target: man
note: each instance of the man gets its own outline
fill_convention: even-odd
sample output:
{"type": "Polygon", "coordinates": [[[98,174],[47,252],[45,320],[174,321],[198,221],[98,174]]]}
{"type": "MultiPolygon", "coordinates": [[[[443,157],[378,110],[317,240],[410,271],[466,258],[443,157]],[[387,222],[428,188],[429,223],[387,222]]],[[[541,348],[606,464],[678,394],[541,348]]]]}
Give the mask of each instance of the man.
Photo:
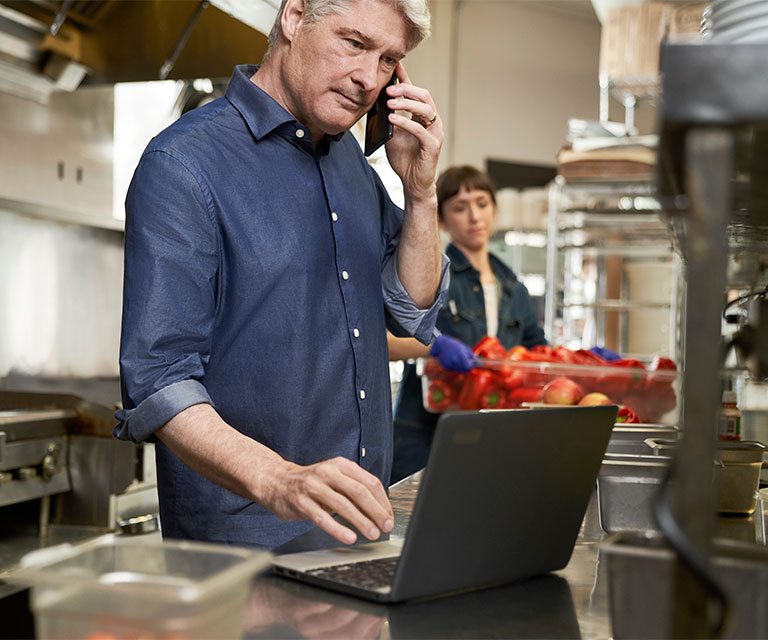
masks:
{"type": "Polygon", "coordinates": [[[121,439],[156,441],[161,520],[165,537],[200,539],[273,548],[316,525],[347,544],[357,537],[331,515],[339,514],[370,540],[393,528],[393,514],[384,488],[391,462],[391,409],[385,328],[429,342],[447,284],[447,260],[440,255],[436,216],[435,170],[444,133],[430,92],[412,85],[400,61],[429,31],[429,14],[424,0],[284,0],[270,36],[270,47],[261,66],[237,67],[225,97],[187,114],[150,142],[136,171],[126,202],[126,257],[121,365],[124,404],[115,433],[121,439]],[[367,111],[394,72],[400,82],[387,90],[395,132],[386,149],[390,163],[404,183],[405,212],[394,206],[348,130],[367,111]]]}

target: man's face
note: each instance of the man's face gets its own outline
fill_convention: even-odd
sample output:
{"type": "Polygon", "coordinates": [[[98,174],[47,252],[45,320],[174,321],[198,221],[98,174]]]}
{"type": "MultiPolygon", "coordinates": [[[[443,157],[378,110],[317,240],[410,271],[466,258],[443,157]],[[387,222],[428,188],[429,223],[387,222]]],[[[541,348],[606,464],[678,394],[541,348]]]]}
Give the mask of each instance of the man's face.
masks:
{"type": "Polygon", "coordinates": [[[395,71],[397,64],[406,54],[407,29],[405,21],[399,12],[387,4],[374,0],[357,0],[345,14],[330,14],[309,28],[299,19],[292,36],[283,76],[288,107],[297,119],[307,125],[315,136],[340,133],[349,129],[370,109],[380,91],[395,71]]]}

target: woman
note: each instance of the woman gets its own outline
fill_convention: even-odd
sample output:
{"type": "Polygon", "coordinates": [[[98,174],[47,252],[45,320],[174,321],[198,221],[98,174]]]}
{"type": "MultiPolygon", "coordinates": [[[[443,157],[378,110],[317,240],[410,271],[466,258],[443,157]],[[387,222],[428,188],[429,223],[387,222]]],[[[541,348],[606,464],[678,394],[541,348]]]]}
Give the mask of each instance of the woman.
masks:
{"type": "MultiPolygon", "coordinates": [[[[445,170],[437,179],[438,219],[440,228],[449,234],[451,240],[445,252],[451,261],[451,277],[448,302],[440,312],[437,327],[443,335],[428,348],[412,338],[397,338],[388,334],[390,360],[402,360],[432,355],[438,357],[444,366],[463,361],[466,350],[446,336],[457,339],[470,348],[486,335],[497,337],[507,350],[519,344],[528,348],[547,343],[526,288],[502,261],[489,252],[488,247],[496,216],[495,187],[488,175],[471,166],[458,166],[445,170]]],[[[394,483],[425,466],[438,415],[424,411],[419,378],[414,365],[408,364],[405,370],[395,411],[393,468],[390,483],[394,483]]]]}

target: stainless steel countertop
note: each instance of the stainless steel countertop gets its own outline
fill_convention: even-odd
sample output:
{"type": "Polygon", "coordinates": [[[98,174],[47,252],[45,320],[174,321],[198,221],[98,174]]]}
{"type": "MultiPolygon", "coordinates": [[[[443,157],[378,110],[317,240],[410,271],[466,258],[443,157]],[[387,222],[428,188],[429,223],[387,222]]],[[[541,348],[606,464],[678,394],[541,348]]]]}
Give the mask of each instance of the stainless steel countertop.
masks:
{"type": "MultiPolygon", "coordinates": [[[[335,640],[375,638],[383,640],[399,638],[579,638],[586,640],[604,640],[611,637],[606,564],[601,557],[600,544],[607,536],[599,527],[596,493],[592,496],[570,561],[563,570],[510,585],[417,602],[388,605],[373,603],[270,575],[257,576],[253,582],[246,609],[245,638],[331,638],[335,640]]],[[[421,474],[416,474],[389,489],[395,515],[395,534],[404,535],[420,482],[421,474]]],[[[66,529],[52,532],[54,539],[32,541],[21,537],[6,549],[15,555],[48,544],[89,538],[101,532],[66,529]]],[[[756,542],[756,518],[718,518],[718,536],[756,542]]]]}

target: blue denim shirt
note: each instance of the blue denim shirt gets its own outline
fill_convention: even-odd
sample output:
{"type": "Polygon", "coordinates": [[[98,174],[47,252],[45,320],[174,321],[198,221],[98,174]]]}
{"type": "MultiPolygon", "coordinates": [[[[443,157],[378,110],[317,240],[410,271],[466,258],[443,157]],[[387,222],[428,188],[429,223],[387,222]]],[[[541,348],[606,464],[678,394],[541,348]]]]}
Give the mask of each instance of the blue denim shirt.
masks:
{"type": "MultiPolygon", "coordinates": [[[[249,80],[257,67],[237,67],[224,97],[185,115],[150,142],[137,168],[127,196],[124,297],[120,363],[124,410],[117,413],[116,437],[141,443],[185,407],[209,402],[227,423],[297,464],[310,464],[339,455],[353,460],[387,483],[391,461],[391,402],[385,328],[429,342],[447,287],[447,261],[444,257],[441,294],[430,310],[418,310],[400,283],[395,266],[403,211],[394,205],[350,133],[323,139],[314,152],[310,131],[249,80]]],[[[165,537],[212,540],[272,548],[309,529],[310,522],[283,522],[263,507],[218,486],[194,472],[159,442],[157,456],[161,519],[165,537]]]]}
{"type": "MultiPolygon", "coordinates": [[[[446,304],[440,309],[437,326],[440,332],[456,338],[471,347],[487,334],[484,296],[478,272],[460,250],[452,244],[446,248],[446,254],[450,260],[450,285],[446,304]]],[[[500,286],[498,339],[508,349],[520,344],[528,348],[547,343],[527,289],[501,260],[490,253],[491,268],[500,286]]],[[[406,365],[394,419],[416,425],[421,424],[433,429],[438,415],[426,412],[423,408],[420,380],[413,365],[406,365]]]]}

